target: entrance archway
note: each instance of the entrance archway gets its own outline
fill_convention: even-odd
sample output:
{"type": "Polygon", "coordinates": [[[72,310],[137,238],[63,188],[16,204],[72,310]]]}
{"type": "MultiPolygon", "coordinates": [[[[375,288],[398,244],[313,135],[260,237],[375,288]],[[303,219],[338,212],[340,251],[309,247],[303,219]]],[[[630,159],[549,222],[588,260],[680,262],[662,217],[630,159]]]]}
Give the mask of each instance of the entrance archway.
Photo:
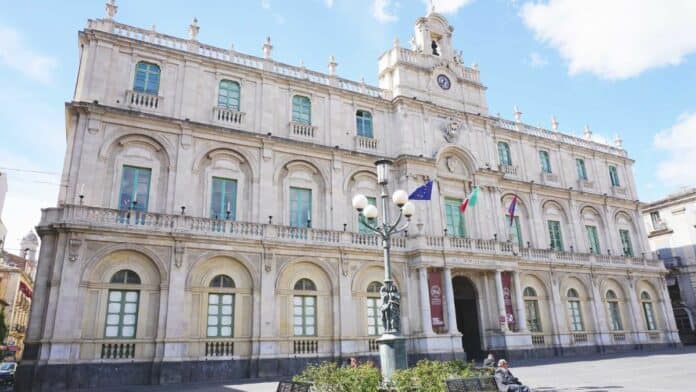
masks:
{"type": "Polygon", "coordinates": [[[454,302],[458,329],[462,335],[462,346],[467,356],[467,360],[477,359],[481,359],[483,355],[481,344],[481,338],[479,326],[479,322],[476,291],[472,282],[467,277],[458,276],[453,279],[454,302]]]}

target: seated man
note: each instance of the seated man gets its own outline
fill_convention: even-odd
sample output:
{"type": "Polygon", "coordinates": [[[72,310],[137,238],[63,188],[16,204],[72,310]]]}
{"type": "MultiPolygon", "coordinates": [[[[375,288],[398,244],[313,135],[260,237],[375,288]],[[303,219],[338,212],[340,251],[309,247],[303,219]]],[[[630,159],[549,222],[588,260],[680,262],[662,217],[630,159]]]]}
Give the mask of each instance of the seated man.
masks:
{"type": "Polygon", "coordinates": [[[493,353],[489,353],[487,357],[483,362],[483,367],[490,368],[495,368],[496,364],[495,362],[495,358],[493,353]]]}
{"type": "Polygon", "coordinates": [[[530,392],[530,388],[524,385],[515,377],[512,374],[508,368],[508,362],[504,359],[500,359],[498,362],[498,367],[495,371],[495,377],[496,383],[500,392],[530,392]]]}

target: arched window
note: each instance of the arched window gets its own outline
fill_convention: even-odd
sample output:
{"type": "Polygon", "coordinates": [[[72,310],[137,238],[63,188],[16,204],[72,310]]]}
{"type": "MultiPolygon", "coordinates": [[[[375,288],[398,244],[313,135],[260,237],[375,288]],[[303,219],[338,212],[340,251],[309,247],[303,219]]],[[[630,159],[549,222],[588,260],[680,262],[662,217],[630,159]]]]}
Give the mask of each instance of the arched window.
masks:
{"type": "Polygon", "coordinates": [[[294,122],[306,124],[311,124],[311,102],[309,98],[304,96],[294,95],[292,101],[292,121],[294,122]]]}
{"type": "Polygon", "coordinates": [[[542,332],[542,328],[541,319],[539,312],[539,308],[537,294],[535,290],[531,287],[526,287],[523,292],[527,322],[527,327],[530,332],[542,332]]]}
{"type": "Polygon", "coordinates": [[[370,138],[373,138],[373,131],[372,116],[370,112],[363,110],[358,110],[356,113],[356,125],[357,135],[370,138]]]}
{"type": "Polygon", "coordinates": [[[232,278],[223,274],[215,276],[209,283],[209,288],[214,289],[216,292],[208,292],[208,299],[207,336],[213,338],[232,338],[234,335],[234,313],[235,297],[233,292],[227,291],[236,287],[232,278]]]}
{"type": "Polygon", "coordinates": [[[316,336],[316,295],[312,295],[308,292],[316,291],[316,286],[313,281],[306,278],[302,278],[295,283],[294,288],[295,291],[299,291],[304,293],[297,293],[293,298],[293,328],[294,336],[316,336]]]}
{"type": "Polygon", "coordinates": [[[549,154],[547,151],[541,150],[539,152],[539,156],[540,164],[542,172],[547,173],[552,173],[552,171],[549,154]]]}
{"type": "Polygon", "coordinates": [[[509,145],[505,142],[500,141],[497,145],[498,149],[499,161],[501,165],[512,165],[510,149],[509,145]]]}
{"type": "Polygon", "coordinates": [[[234,110],[239,112],[240,106],[240,87],[239,83],[233,81],[227,80],[222,80],[219,85],[218,102],[218,106],[222,108],[234,110]]]}
{"type": "Polygon", "coordinates": [[[573,332],[577,332],[584,331],[584,328],[579,296],[577,291],[572,288],[567,291],[568,303],[568,308],[570,320],[570,327],[573,332]]]}
{"type": "Polygon", "coordinates": [[[619,331],[623,330],[622,322],[620,313],[619,304],[618,298],[613,290],[608,290],[605,296],[607,302],[609,317],[610,315],[610,326],[612,331],[619,331]]]}
{"type": "Polygon", "coordinates": [[[657,328],[655,320],[653,306],[651,297],[646,291],[642,291],[640,296],[642,304],[643,311],[646,324],[646,328],[649,330],[656,330],[657,328]]]}
{"type": "MultiPolygon", "coordinates": [[[[138,314],[139,294],[139,290],[117,288],[108,290],[108,296],[105,329],[104,334],[105,338],[125,338],[130,339],[136,337],[137,318],[138,314]]],[[[117,272],[110,279],[110,284],[123,285],[134,285],[141,284],[140,278],[134,271],[125,269],[117,272]]]]}
{"type": "Polygon", "coordinates": [[[379,308],[380,304],[380,290],[383,286],[382,282],[374,281],[367,286],[367,330],[369,336],[378,336],[383,334],[383,327],[381,319],[381,313],[379,308]]]}
{"type": "Polygon", "coordinates": [[[156,95],[158,94],[160,81],[160,67],[155,64],[141,61],[137,63],[133,88],[134,91],[144,93],[156,95]]]}

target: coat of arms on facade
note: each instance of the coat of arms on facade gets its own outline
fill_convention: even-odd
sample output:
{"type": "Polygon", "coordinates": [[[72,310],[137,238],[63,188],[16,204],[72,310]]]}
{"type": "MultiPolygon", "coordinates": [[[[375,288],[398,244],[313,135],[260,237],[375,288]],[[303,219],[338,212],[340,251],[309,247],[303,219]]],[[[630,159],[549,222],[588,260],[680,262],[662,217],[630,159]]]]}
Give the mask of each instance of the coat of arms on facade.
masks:
{"type": "Polygon", "coordinates": [[[459,136],[461,130],[464,124],[456,121],[451,121],[446,123],[442,126],[443,136],[448,143],[452,143],[456,142],[459,136]]]}

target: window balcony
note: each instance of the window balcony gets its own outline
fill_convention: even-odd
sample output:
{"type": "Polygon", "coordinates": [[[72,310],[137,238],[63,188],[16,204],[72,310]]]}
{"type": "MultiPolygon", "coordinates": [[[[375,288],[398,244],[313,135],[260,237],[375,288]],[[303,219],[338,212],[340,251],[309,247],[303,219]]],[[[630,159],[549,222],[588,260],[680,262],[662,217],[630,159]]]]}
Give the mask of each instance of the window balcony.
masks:
{"type": "Polygon", "coordinates": [[[372,153],[376,152],[378,147],[378,143],[377,139],[372,138],[363,136],[355,135],[354,140],[355,145],[354,147],[356,151],[360,151],[372,153]]]}
{"type": "Polygon", "coordinates": [[[625,187],[616,186],[612,186],[611,188],[612,194],[613,196],[618,197],[625,197],[627,196],[627,192],[625,187]]]}
{"type": "Polygon", "coordinates": [[[163,97],[153,94],[152,94],[130,90],[126,90],[126,96],[125,103],[128,108],[133,109],[139,109],[148,111],[155,112],[160,110],[163,102],[163,97]]]}
{"type": "Polygon", "coordinates": [[[514,165],[506,165],[500,164],[498,167],[500,171],[504,173],[506,177],[509,176],[516,177],[518,174],[518,167],[514,165]]]}
{"type": "Polygon", "coordinates": [[[554,185],[558,184],[559,179],[558,175],[553,173],[545,172],[541,171],[541,183],[544,184],[550,184],[554,185]]]}
{"type": "Polygon", "coordinates": [[[213,108],[213,122],[226,126],[240,127],[244,126],[245,122],[245,113],[232,109],[225,108],[217,106],[213,108]]]}
{"type": "Polygon", "coordinates": [[[578,186],[579,190],[590,190],[594,189],[594,182],[586,179],[579,179],[578,182],[578,186]]]}
{"type": "Polygon", "coordinates": [[[314,139],[316,132],[316,127],[310,124],[302,123],[291,121],[289,124],[289,128],[290,136],[293,137],[308,140],[314,139]]]}

